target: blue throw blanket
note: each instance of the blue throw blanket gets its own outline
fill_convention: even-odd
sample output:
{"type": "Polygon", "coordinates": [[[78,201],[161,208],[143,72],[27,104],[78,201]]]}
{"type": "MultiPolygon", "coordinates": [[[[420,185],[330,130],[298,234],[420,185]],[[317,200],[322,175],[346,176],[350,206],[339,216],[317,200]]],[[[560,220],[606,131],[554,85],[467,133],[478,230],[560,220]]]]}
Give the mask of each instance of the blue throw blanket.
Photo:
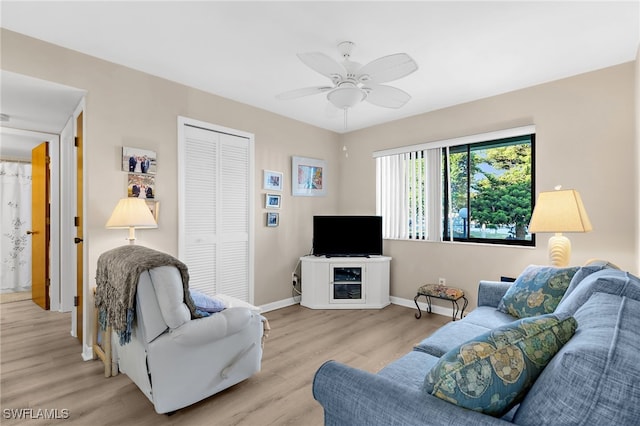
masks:
{"type": "Polygon", "coordinates": [[[201,317],[197,310],[188,290],[189,275],[186,265],[171,255],[137,245],[129,245],[113,249],[102,254],[98,260],[96,275],[96,284],[95,305],[99,310],[99,318],[100,326],[104,330],[108,324],[119,334],[120,344],[124,345],[130,341],[133,321],[135,317],[135,299],[138,281],[141,273],[150,269],[161,266],[174,266],[179,269],[182,279],[184,291],[184,302],[190,310],[192,319],[201,317]]]}

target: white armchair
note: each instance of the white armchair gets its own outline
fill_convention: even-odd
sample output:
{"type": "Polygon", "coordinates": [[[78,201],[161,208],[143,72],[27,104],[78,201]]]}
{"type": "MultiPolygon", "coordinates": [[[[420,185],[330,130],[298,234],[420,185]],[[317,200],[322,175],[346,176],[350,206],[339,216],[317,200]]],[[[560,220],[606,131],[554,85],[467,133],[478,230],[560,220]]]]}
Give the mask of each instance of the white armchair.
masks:
{"type": "MultiPolygon", "coordinates": [[[[235,305],[246,305],[242,307],[231,307],[207,317],[191,320],[189,308],[184,304],[183,287],[179,270],[172,266],[160,266],[144,272],[139,277],[136,298],[136,316],[132,331],[131,341],[124,345],[114,343],[114,352],[120,371],[129,376],[154,405],[155,411],[159,413],[168,413],[197,402],[246,379],[260,371],[262,352],[261,342],[263,333],[262,318],[258,312],[240,301],[235,305]]],[[[234,306],[233,299],[226,296],[227,306],[234,306]]]]}

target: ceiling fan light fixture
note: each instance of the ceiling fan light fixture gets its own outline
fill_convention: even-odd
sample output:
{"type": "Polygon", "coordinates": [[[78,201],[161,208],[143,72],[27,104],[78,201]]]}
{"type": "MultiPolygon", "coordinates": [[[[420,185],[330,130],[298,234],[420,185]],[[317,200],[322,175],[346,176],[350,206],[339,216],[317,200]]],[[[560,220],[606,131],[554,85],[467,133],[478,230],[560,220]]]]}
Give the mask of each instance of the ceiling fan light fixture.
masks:
{"type": "Polygon", "coordinates": [[[353,107],[364,100],[366,97],[366,92],[361,89],[357,87],[340,87],[328,93],[327,98],[333,105],[340,109],[352,108],[353,107]]]}

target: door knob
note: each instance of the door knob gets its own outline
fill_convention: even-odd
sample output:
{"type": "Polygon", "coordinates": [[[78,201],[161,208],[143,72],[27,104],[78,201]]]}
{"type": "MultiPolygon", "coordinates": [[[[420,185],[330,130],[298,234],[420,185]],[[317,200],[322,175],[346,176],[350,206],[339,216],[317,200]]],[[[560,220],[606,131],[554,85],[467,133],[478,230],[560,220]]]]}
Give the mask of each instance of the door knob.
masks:
{"type": "Polygon", "coordinates": [[[76,237],[74,239],[74,243],[77,244],[81,243],[82,241],[83,243],[83,239],[76,237]]]}
{"type": "Polygon", "coordinates": [[[33,231],[30,230],[26,231],[26,234],[29,235],[36,234],[39,232],[37,231],[33,231]]]}

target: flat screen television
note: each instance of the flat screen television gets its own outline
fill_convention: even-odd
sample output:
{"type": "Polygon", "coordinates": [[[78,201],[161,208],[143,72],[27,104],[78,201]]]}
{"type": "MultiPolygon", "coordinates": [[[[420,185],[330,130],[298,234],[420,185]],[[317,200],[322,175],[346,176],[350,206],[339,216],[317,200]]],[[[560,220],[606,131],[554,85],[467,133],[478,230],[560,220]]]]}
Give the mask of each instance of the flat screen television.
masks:
{"type": "Polygon", "coordinates": [[[359,256],[382,255],[383,242],[382,233],[382,216],[313,216],[313,254],[317,256],[359,256]]]}

